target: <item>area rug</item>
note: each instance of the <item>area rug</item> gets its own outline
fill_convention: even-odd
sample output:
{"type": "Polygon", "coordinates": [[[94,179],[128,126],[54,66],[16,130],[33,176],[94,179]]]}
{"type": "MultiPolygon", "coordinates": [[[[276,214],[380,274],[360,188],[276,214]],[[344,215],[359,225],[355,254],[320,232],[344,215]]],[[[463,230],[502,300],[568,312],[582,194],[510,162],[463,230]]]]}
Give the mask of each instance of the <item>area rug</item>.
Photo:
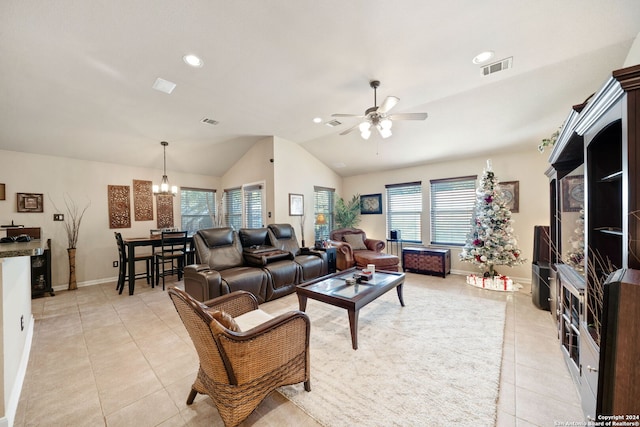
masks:
{"type": "Polygon", "coordinates": [[[311,393],[298,386],[281,387],[281,393],[324,426],[491,426],[495,425],[505,319],[505,302],[429,289],[426,285],[405,283],[404,298],[406,306],[401,308],[395,291],[391,291],[362,309],[359,317],[358,350],[352,350],[346,310],[309,300],[306,311],[311,320],[311,393]]]}

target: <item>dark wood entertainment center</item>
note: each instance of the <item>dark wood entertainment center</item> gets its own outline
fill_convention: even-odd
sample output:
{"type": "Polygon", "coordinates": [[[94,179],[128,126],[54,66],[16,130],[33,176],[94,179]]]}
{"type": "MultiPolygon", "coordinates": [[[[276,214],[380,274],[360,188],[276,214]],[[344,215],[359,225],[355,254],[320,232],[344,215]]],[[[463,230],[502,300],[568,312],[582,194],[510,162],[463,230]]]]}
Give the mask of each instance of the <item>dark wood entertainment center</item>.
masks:
{"type": "Polygon", "coordinates": [[[558,327],[558,336],[567,365],[580,393],[585,418],[591,422],[604,415],[640,415],[640,270],[640,156],[640,65],[614,71],[602,88],[582,104],[574,106],[561,131],[550,158],[551,167],[547,172],[550,182],[551,219],[550,223],[551,257],[550,302],[551,313],[558,327]]]}

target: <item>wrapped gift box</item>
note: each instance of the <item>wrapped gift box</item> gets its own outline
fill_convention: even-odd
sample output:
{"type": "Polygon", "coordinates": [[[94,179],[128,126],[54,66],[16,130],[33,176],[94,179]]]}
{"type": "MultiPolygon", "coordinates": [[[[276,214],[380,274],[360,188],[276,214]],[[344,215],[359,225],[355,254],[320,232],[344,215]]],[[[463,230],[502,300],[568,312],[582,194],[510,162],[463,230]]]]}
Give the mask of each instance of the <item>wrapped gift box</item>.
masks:
{"type": "Polygon", "coordinates": [[[466,281],[467,284],[478,287],[491,290],[504,291],[512,291],[516,290],[512,280],[506,276],[501,276],[487,277],[477,276],[472,274],[467,276],[466,281]]]}

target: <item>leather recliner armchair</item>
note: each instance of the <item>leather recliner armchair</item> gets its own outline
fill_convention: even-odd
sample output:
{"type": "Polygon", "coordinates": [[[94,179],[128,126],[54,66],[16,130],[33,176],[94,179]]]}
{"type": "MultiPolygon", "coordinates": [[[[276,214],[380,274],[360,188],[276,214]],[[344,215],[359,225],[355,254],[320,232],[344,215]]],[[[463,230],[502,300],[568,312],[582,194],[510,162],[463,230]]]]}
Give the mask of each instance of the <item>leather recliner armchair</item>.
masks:
{"type": "Polygon", "coordinates": [[[244,260],[243,249],[237,232],[228,226],[223,228],[205,229],[197,231],[193,238],[199,264],[190,265],[184,268],[184,277],[185,291],[201,302],[238,290],[247,290],[256,296],[259,302],[267,301],[267,288],[270,284],[271,279],[268,273],[260,267],[247,265],[244,260]]]}
{"type": "Polygon", "coordinates": [[[328,264],[326,252],[305,249],[304,252],[299,247],[294,228],[289,224],[271,224],[267,226],[270,244],[279,249],[290,252],[294,257],[294,261],[302,267],[303,281],[305,281],[328,274],[328,264]]]}
{"type": "Polygon", "coordinates": [[[347,269],[355,266],[358,268],[366,268],[367,264],[372,264],[376,265],[376,269],[390,271],[398,271],[399,267],[399,257],[382,252],[385,247],[385,243],[381,240],[367,238],[364,230],[353,228],[334,229],[330,234],[330,243],[336,247],[337,257],[337,268],[341,270],[347,269]]]}
{"type": "Polygon", "coordinates": [[[270,278],[269,286],[266,289],[266,301],[271,300],[291,293],[295,290],[295,286],[302,282],[302,268],[295,262],[292,254],[288,252],[281,254],[275,254],[269,257],[263,256],[259,253],[254,256],[247,250],[253,247],[263,248],[264,253],[269,253],[269,248],[274,249],[279,249],[271,244],[268,239],[268,228],[249,229],[243,228],[238,231],[245,253],[245,263],[266,270],[270,278]]]}

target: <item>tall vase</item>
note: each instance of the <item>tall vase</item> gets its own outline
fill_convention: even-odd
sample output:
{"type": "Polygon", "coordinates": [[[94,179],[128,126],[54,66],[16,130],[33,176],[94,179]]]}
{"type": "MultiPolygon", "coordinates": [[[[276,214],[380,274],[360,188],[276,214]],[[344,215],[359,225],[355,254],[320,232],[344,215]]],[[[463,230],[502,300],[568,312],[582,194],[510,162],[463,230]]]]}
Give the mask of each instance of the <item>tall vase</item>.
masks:
{"type": "Polygon", "coordinates": [[[68,290],[77,290],[76,271],[76,248],[68,248],[69,270],[69,279],[68,290]]]}

